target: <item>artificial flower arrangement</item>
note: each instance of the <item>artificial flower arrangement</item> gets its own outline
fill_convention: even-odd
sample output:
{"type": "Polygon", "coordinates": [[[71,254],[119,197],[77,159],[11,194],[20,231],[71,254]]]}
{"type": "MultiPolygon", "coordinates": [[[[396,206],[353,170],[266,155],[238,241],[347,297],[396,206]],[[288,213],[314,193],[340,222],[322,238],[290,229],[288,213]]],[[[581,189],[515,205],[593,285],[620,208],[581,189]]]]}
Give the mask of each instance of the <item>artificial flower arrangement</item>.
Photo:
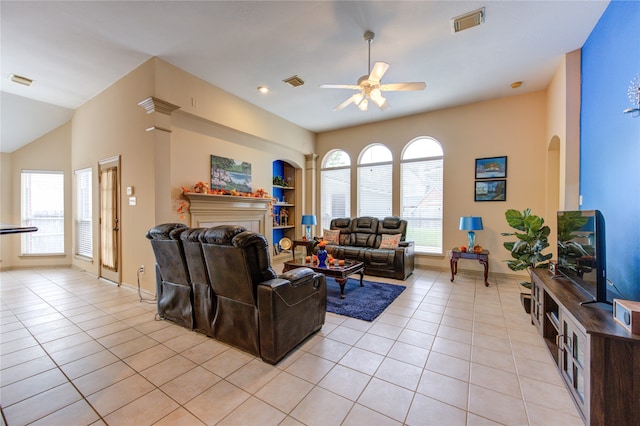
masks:
{"type": "MultiPolygon", "coordinates": [[[[210,189],[208,183],[200,181],[194,185],[192,189],[181,187],[182,192],[176,201],[176,210],[180,215],[180,220],[185,220],[185,213],[190,203],[182,196],[185,194],[193,193],[215,195],[225,195],[258,198],[270,198],[269,194],[262,188],[252,192],[241,192],[234,189],[230,190],[225,190],[220,188],[210,189]]],[[[272,211],[273,209],[274,199],[270,201],[272,211]]]]}

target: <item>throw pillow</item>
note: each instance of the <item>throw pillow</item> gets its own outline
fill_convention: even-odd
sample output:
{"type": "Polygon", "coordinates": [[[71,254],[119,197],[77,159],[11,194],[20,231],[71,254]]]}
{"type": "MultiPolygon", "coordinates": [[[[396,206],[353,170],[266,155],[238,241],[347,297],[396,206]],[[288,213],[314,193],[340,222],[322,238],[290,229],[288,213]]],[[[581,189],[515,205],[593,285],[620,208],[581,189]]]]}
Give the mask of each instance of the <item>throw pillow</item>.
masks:
{"type": "Polygon", "coordinates": [[[330,230],[324,229],[323,232],[323,240],[327,241],[327,244],[338,245],[339,245],[339,240],[340,230],[330,230]]]}
{"type": "Polygon", "coordinates": [[[383,234],[382,237],[381,243],[379,248],[382,249],[393,249],[397,247],[398,247],[401,238],[401,234],[383,234]]]}

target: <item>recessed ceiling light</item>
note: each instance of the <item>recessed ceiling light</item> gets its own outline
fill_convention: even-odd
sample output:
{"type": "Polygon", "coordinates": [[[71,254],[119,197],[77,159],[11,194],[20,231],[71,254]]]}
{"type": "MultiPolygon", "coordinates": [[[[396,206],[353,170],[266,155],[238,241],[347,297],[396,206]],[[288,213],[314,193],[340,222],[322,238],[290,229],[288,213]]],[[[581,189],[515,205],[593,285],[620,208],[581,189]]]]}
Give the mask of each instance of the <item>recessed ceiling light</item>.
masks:
{"type": "Polygon", "coordinates": [[[265,94],[269,92],[269,88],[266,86],[258,86],[257,90],[261,93],[265,94]]]}
{"type": "Polygon", "coordinates": [[[32,85],[34,81],[33,80],[26,77],[14,74],[10,74],[10,80],[16,83],[21,84],[26,86],[30,86],[32,85]]]}
{"type": "Polygon", "coordinates": [[[511,88],[515,89],[521,87],[523,83],[522,81],[517,81],[512,83],[511,84],[511,88]]]}

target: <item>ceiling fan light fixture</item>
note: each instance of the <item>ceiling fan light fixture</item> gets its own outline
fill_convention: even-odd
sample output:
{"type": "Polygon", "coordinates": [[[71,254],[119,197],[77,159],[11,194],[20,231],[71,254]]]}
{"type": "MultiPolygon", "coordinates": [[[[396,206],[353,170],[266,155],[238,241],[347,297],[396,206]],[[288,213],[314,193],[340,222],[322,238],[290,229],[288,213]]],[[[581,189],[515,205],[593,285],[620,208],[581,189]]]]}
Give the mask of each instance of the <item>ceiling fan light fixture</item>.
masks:
{"type": "Polygon", "coordinates": [[[484,23],[485,19],[485,8],[483,7],[473,11],[466,14],[455,17],[451,19],[452,31],[455,33],[478,26],[484,23]]]}
{"type": "Polygon", "coordinates": [[[365,96],[365,98],[363,98],[361,102],[358,104],[358,108],[362,111],[367,111],[368,107],[368,100],[365,96]]]}

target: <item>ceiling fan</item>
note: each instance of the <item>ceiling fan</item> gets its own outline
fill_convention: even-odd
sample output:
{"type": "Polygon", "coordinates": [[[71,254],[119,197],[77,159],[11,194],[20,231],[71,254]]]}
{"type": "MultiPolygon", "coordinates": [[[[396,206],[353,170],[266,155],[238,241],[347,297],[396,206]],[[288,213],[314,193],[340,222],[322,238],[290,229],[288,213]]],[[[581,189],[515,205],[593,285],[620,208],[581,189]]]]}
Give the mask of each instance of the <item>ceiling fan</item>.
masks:
{"type": "Polygon", "coordinates": [[[389,108],[389,103],[381,94],[385,91],[403,91],[424,90],[427,85],[423,82],[407,82],[401,83],[381,84],[381,79],[389,67],[389,64],[382,62],[376,62],[372,70],[371,65],[371,43],[375,35],[371,30],[364,33],[364,38],[368,43],[368,48],[369,54],[368,58],[369,74],[360,77],[355,85],[328,84],[324,84],[319,87],[324,88],[333,88],[358,90],[359,92],[353,95],[335,108],[334,111],[340,110],[352,103],[356,104],[360,110],[366,111],[370,100],[378,106],[383,111],[389,108]]]}

